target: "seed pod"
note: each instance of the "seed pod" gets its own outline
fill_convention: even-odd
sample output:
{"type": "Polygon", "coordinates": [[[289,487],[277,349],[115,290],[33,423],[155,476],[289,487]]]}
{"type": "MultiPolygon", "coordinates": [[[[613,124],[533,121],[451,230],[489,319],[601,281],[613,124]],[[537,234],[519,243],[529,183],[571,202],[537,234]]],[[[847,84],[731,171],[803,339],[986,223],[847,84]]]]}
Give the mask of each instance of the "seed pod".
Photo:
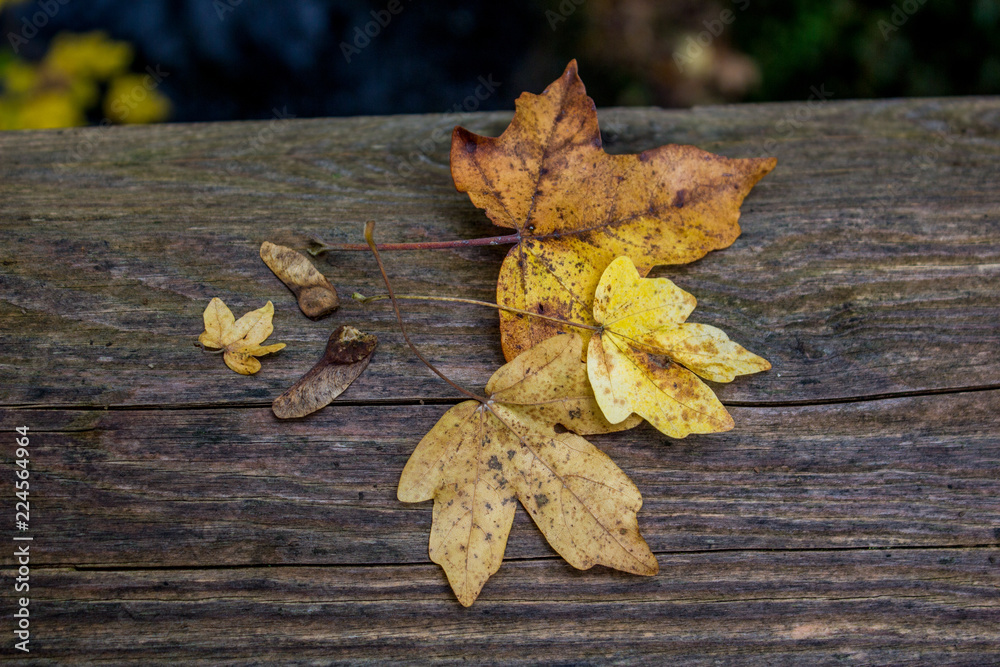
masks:
{"type": "Polygon", "coordinates": [[[260,257],[272,271],[293,293],[296,297],[300,308],[305,315],[313,319],[318,319],[335,311],[339,306],[339,299],[335,288],[312,264],[306,257],[290,248],[264,241],[260,249],[260,257]]]}
{"type": "Polygon", "coordinates": [[[272,410],[277,417],[284,419],[303,417],[326,406],[338,396],[364,371],[377,345],[377,336],[363,333],[350,326],[344,325],[335,330],[331,335],[322,359],[289,389],[273,401],[272,410]]]}

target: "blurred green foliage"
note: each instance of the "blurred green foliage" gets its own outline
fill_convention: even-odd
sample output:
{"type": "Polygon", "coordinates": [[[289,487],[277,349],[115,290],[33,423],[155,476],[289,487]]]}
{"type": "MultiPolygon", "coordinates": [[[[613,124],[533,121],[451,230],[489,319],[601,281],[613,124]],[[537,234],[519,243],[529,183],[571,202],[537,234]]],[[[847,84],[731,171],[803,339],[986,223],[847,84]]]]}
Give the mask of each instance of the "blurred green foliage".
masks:
{"type": "Polygon", "coordinates": [[[544,52],[557,62],[579,57],[590,90],[600,104],[687,106],[728,102],[808,99],[814,89],[826,90],[836,99],[1000,94],[1000,0],[708,0],[544,0],[548,13],[559,18],[544,52]]]}
{"type": "Polygon", "coordinates": [[[599,105],[655,105],[675,107],[743,101],[805,100],[819,88],[835,99],[1000,94],[1000,0],[526,0],[499,8],[451,0],[430,0],[406,15],[407,29],[386,30],[366,53],[367,60],[344,63],[338,41],[357,27],[358,16],[369,17],[369,0],[262,0],[242,4],[238,20],[224,21],[204,4],[149,0],[126,12],[129,0],[46,4],[62,8],[50,18],[37,1],[0,0],[0,18],[14,30],[30,21],[46,27],[16,44],[11,31],[0,49],[0,129],[60,127],[98,123],[149,123],[173,117],[186,120],[256,117],[287,106],[300,115],[409,112],[435,109],[441,99],[461,98],[471,72],[491,72],[506,84],[488,104],[509,107],[518,90],[540,90],[573,58],[578,58],[589,91],[599,105]],[[159,66],[170,72],[170,101],[160,89],[159,66]],[[100,28],[131,41],[111,40],[100,28]],[[137,71],[143,64],[158,63],[146,72],[137,71]],[[453,23],[441,23],[440,16],[452,16],[453,23]]]}
{"type": "Polygon", "coordinates": [[[761,83],[746,99],[755,100],[803,99],[812,86],[824,84],[840,99],[858,97],[938,96],[1000,93],[1000,3],[996,0],[898,0],[889,3],[861,0],[833,0],[825,3],[808,0],[752,0],[752,5],[738,16],[731,33],[734,46],[754,59],[761,71],[761,83]]]}

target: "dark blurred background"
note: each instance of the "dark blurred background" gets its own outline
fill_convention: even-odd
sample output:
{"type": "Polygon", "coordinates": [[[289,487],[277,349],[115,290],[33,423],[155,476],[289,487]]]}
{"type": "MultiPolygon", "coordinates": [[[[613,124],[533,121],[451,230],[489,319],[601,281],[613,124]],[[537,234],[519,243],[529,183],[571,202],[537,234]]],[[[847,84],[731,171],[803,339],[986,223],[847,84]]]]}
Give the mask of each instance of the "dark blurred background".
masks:
{"type": "Polygon", "coordinates": [[[478,4],[441,0],[0,0],[0,129],[119,123],[136,123],[508,109],[522,89],[538,92],[561,72],[569,58],[577,58],[589,91],[599,106],[636,105],[684,106],[743,101],[1000,94],[1000,0],[831,0],[717,0],[709,3],[674,0],[517,0],[478,4]]]}

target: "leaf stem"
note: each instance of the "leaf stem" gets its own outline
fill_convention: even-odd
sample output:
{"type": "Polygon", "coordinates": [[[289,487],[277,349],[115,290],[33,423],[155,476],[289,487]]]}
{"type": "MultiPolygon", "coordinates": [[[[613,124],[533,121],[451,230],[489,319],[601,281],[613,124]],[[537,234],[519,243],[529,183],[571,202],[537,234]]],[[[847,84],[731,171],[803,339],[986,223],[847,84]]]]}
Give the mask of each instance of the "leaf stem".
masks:
{"type": "MultiPolygon", "coordinates": [[[[521,239],[519,233],[510,235],[461,240],[403,243],[392,243],[378,244],[377,249],[381,251],[446,249],[480,246],[509,245],[518,243],[521,239]]],[[[318,240],[313,241],[320,247],[307,250],[313,257],[329,251],[366,251],[370,249],[370,245],[353,243],[335,244],[328,244],[318,240]]]]}
{"type": "MultiPolygon", "coordinates": [[[[462,303],[482,306],[554,322],[560,324],[593,331],[599,331],[600,327],[561,319],[533,312],[497,304],[491,302],[462,298],[425,295],[402,295],[396,294],[395,299],[436,301],[462,303]]],[[[355,295],[354,299],[363,303],[380,300],[389,299],[390,295],[381,295],[367,296],[355,295]]]]}
{"type": "Polygon", "coordinates": [[[489,402],[487,398],[474,393],[460,386],[447,377],[425,358],[410,339],[405,328],[396,299],[373,237],[375,221],[368,221],[365,225],[364,236],[368,246],[374,255],[380,271],[387,288],[388,295],[392,303],[396,318],[405,341],[413,352],[429,369],[454,388],[469,397],[485,405],[489,402]]]}

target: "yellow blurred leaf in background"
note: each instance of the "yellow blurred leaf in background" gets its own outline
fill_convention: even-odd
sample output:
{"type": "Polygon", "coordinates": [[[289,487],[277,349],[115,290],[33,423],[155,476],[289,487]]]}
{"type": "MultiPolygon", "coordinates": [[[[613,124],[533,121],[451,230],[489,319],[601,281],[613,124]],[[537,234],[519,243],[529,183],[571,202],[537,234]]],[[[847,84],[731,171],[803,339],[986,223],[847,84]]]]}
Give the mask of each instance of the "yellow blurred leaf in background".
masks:
{"type": "Polygon", "coordinates": [[[144,124],[162,122],[170,115],[171,105],[167,97],[155,89],[152,77],[145,74],[126,73],[113,79],[104,100],[103,108],[106,117],[117,123],[130,124],[144,124]]]}
{"type": "Polygon", "coordinates": [[[20,128],[47,129],[82,126],[86,124],[86,119],[83,112],[70,93],[64,90],[54,90],[43,92],[28,99],[19,109],[15,117],[20,128]]]}
{"type": "MultiPolygon", "coordinates": [[[[38,63],[15,58],[0,62],[0,130],[61,128],[87,125],[97,110],[109,121],[130,124],[159,122],[168,119],[171,111],[170,99],[156,89],[159,80],[149,75],[129,72],[135,52],[129,43],[111,39],[101,30],[87,33],[59,33],[52,38],[48,50],[38,63]],[[106,84],[107,92],[102,100],[100,91],[106,84]]],[[[0,9],[6,3],[0,0],[0,9]]]]}
{"type": "Polygon", "coordinates": [[[23,94],[29,92],[38,85],[38,69],[31,65],[22,61],[14,60],[2,71],[2,81],[6,92],[10,94],[23,94]]]}
{"type": "Polygon", "coordinates": [[[65,74],[71,77],[85,77],[98,80],[105,80],[127,70],[133,59],[134,55],[131,45],[125,42],[112,40],[102,30],[88,33],[77,34],[71,33],[60,33],[54,36],[50,44],[49,49],[42,61],[42,66],[65,74]]]}

